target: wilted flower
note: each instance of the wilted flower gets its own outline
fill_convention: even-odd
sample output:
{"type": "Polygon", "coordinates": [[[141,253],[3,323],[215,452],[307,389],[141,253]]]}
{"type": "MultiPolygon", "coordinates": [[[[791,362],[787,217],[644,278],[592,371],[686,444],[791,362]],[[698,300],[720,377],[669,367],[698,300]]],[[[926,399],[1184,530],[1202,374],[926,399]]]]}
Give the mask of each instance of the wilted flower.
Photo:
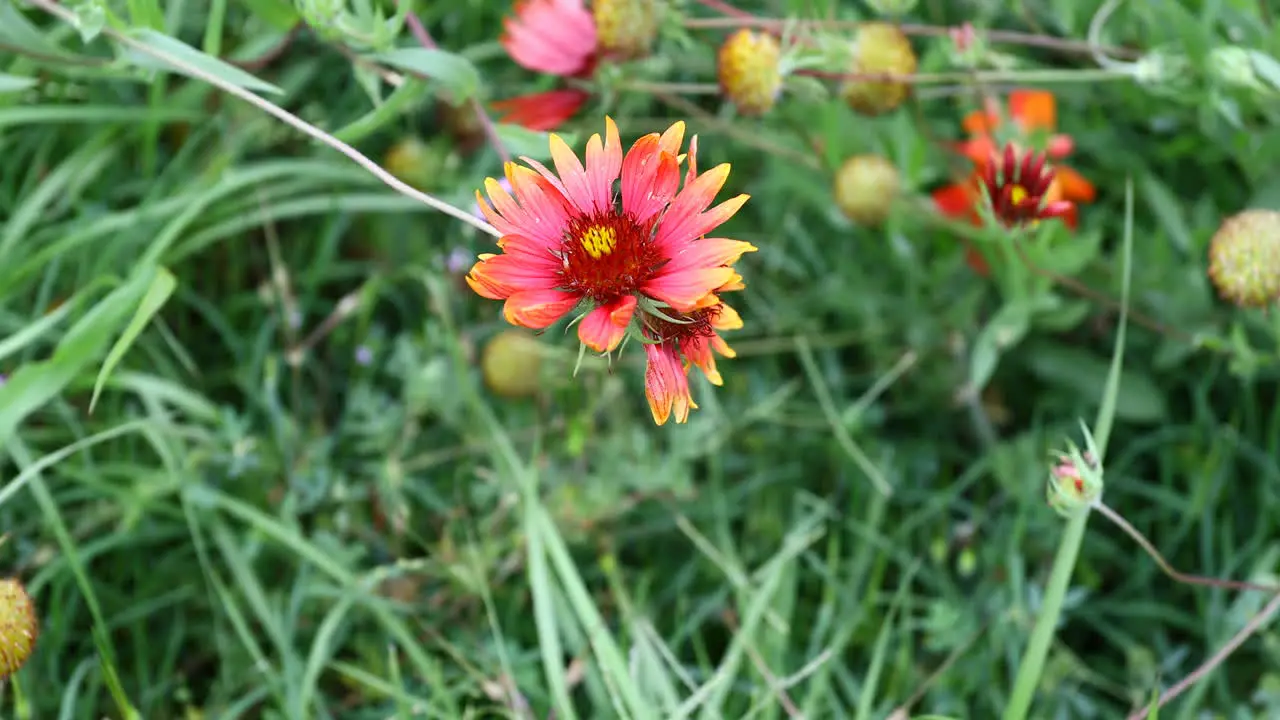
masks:
{"type": "Polygon", "coordinates": [[[1226,219],[1209,243],[1209,276],[1222,298],[1242,307],[1265,307],[1280,299],[1280,212],[1251,208],[1226,219]]]}
{"type": "MultiPolygon", "coordinates": [[[[509,323],[535,329],[546,328],[583,304],[587,309],[577,326],[580,342],[599,353],[615,350],[626,335],[638,308],[651,317],[641,319],[642,331],[655,345],[648,351],[651,365],[658,350],[676,356],[680,353],[715,379],[714,366],[702,346],[720,348],[715,331],[737,316],[715,294],[742,288],[742,280],[732,267],[744,253],[756,250],[749,242],[703,237],[735,214],[748,197],[743,194],[708,209],[730,173],[726,163],[699,175],[696,164],[697,137],[691,139],[686,156],[680,154],[685,128],[683,121],[639,139],[624,156],[615,122],[607,117],[605,139],[593,134],[586,146],[585,166],[561,138],[553,134],[549,142],[556,172],[531,159],[527,168],[509,162],[504,169],[514,191],[507,193],[495,179],[486,180],[487,202],[477,193],[482,212],[502,235],[498,244],[502,254],[482,254],[466,281],[482,297],[505,301],[504,312],[509,323]],[[687,163],[682,189],[680,163],[687,163]],[[677,320],[667,328],[661,315],[677,320]]],[[[662,401],[688,381],[671,379],[651,369],[652,382],[662,384],[651,397],[662,401]]],[[[654,404],[655,418],[666,419],[654,404]]]]}
{"type": "Polygon", "coordinates": [[[586,9],[581,0],[521,0],[514,6],[514,17],[505,18],[501,43],[513,60],[529,70],[560,76],[575,76],[591,70],[597,49],[597,32],[591,12],[586,9]]]}
{"type": "Polygon", "coordinates": [[[746,116],[762,115],[773,107],[782,88],[782,77],[780,69],[781,49],[777,40],[770,34],[743,28],[730,35],[719,49],[717,57],[719,82],[724,95],[746,116]]]}
{"type": "MultiPolygon", "coordinates": [[[[593,14],[578,0],[519,0],[514,9],[514,16],[505,18],[501,43],[515,62],[533,71],[566,77],[589,77],[594,71],[599,55],[599,39],[593,14]]],[[[578,89],[562,89],[522,95],[492,103],[500,121],[518,124],[533,130],[544,131],[556,128],[575,114],[590,96],[578,89]]]]}

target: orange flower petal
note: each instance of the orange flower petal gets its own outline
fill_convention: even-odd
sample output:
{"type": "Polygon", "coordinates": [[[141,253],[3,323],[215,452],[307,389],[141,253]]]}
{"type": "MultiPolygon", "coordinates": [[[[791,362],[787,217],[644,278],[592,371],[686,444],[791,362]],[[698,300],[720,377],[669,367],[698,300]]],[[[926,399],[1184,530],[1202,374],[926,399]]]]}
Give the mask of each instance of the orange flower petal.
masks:
{"type": "Polygon", "coordinates": [[[989,108],[984,111],[976,110],[967,114],[962,121],[962,126],[965,132],[971,135],[984,135],[993,133],[1000,123],[1000,117],[998,113],[989,108]]]}
{"type": "Polygon", "coordinates": [[[513,293],[507,299],[504,305],[504,315],[509,323],[532,329],[543,329],[553,324],[574,308],[580,302],[580,296],[553,289],[531,289],[513,293]]]}
{"type": "Polygon", "coordinates": [[[1058,166],[1055,168],[1057,181],[1060,185],[1063,199],[1079,203],[1092,203],[1096,197],[1096,188],[1078,172],[1068,167],[1058,166]]]}
{"type": "Polygon", "coordinates": [[[527,94],[492,102],[491,107],[496,113],[498,122],[518,125],[534,131],[549,131],[557,129],[575,115],[589,97],[586,92],[573,89],[566,89],[537,93],[527,94]]]}
{"type": "Polygon", "coordinates": [[[1035,90],[1016,90],[1009,93],[1009,113],[1018,123],[1024,131],[1045,130],[1052,131],[1056,126],[1056,102],[1054,97],[1050,92],[1035,90]]]}
{"type": "Polygon", "coordinates": [[[598,306],[584,317],[578,328],[579,339],[588,347],[594,351],[603,353],[612,351],[620,344],[632,319],[637,303],[636,296],[627,295],[610,304],[598,306]]]}
{"type": "Polygon", "coordinates": [[[957,183],[934,190],[931,196],[935,205],[943,214],[948,216],[968,219],[975,214],[975,205],[977,201],[972,185],[967,183],[957,183]]]}

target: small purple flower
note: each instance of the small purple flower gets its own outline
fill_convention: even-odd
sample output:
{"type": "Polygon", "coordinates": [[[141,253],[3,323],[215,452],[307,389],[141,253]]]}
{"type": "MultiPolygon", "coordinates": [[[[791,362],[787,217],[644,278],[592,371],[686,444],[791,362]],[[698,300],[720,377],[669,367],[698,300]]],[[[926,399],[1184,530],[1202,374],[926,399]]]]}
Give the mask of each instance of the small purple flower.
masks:
{"type": "MultiPolygon", "coordinates": [[[[473,204],[472,213],[476,218],[487,222],[487,220],[480,208],[480,204],[477,202],[473,204]]],[[[509,193],[512,192],[512,187],[509,180],[505,176],[497,180],[500,186],[509,193]]]]}
{"type": "Polygon", "coordinates": [[[373,351],[367,346],[362,344],[357,347],[355,351],[355,361],[362,366],[369,366],[373,360],[373,351]]]}
{"type": "Polygon", "coordinates": [[[447,271],[451,274],[460,274],[466,271],[475,261],[474,254],[465,249],[460,247],[456,247],[447,255],[445,263],[447,271]]]}

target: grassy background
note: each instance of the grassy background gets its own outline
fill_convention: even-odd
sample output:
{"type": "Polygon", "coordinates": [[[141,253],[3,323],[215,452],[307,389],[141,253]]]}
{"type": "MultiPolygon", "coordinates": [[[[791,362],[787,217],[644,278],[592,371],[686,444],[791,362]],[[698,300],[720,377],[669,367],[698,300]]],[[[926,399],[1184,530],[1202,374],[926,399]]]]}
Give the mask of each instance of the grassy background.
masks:
{"type": "MultiPolygon", "coordinates": [[[[699,136],[702,163],[733,162],[727,193],[753,195],[725,232],[761,248],[741,262],[749,287],[734,300],[746,321],[721,390],[694,383],[699,409],[686,426],[652,427],[636,352],[610,368],[590,358],[574,378],[577,344],[554,329],[516,361],[544,381],[534,397],[507,400],[484,385],[478,358],[503,325],[498,305],[473,296],[455,262],[490,247],[490,238],[390,190],[346,159],[203,82],[159,72],[100,35],[86,45],[67,22],[0,0],[0,73],[34,82],[0,94],[0,371],[0,523],[4,569],[24,579],[42,617],[39,650],[3,694],[5,718],[121,718],[129,705],[143,718],[628,717],[883,718],[910,701],[914,717],[995,718],[1006,703],[1063,524],[1044,502],[1049,455],[1097,411],[1114,336],[1116,307],[1078,290],[1118,298],[1125,181],[1135,184],[1133,310],[1152,322],[1130,328],[1105,498],[1184,572],[1280,582],[1280,407],[1275,400],[1277,316],[1219,304],[1205,274],[1207,242],[1223,218],[1247,207],[1280,208],[1277,74],[1258,60],[1255,88],[1231,84],[1212,52],[1225,44],[1280,54],[1280,37],[1263,2],[1126,2],[1100,37],[1179,71],[1146,80],[1085,81],[1090,55],[1010,43],[996,47],[1017,63],[990,90],[1016,85],[1032,69],[1058,97],[1060,129],[1076,138],[1075,166],[1099,187],[1076,235],[1048,224],[1027,250],[1037,263],[1077,283],[1052,282],[1009,255],[989,280],[965,266],[959,229],[912,210],[914,199],[951,178],[958,165],[946,150],[978,90],[963,82],[931,84],[899,111],[869,120],[804,84],[763,120],[741,119],[710,94],[671,99],[624,88],[628,81],[710,83],[722,31],[668,27],[652,58],[619,71],[566,130],[578,144],[611,113],[627,141],[683,118],[699,136]],[[880,153],[899,166],[908,197],[883,229],[852,226],[833,206],[830,177],[848,155],[880,153]],[[983,394],[964,392],[975,366],[998,361],[983,394]]],[[[436,84],[411,80],[397,102],[374,111],[353,34],[299,31],[289,2],[107,2],[122,31],[148,26],[234,62],[284,91],[270,99],[382,159],[441,197],[466,209],[483,177],[500,173],[496,153],[449,132],[436,84]]],[[[1114,526],[1094,518],[1040,686],[1034,718],[1119,718],[1195,668],[1266,603],[1264,594],[1176,584],[1114,526]]],[[[1280,715],[1280,633],[1265,629],[1161,716],[1248,718],[1280,715]]],[[[461,0],[417,8],[438,43],[474,64],[487,99],[553,86],[512,64],[495,40],[508,4],[461,0]]],[[[1099,2],[923,2],[907,20],[937,28],[962,22],[1080,42],[1099,2]]],[[[816,0],[739,4],[766,17],[865,19],[864,6],[816,0]]],[[[953,72],[943,37],[914,36],[922,72],[953,72]]],[[[545,157],[545,137],[504,129],[520,153],[545,157]]],[[[91,27],[95,2],[69,3],[91,27]]],[[[383,40],[411,48],[407,29],[383,40]]]]}

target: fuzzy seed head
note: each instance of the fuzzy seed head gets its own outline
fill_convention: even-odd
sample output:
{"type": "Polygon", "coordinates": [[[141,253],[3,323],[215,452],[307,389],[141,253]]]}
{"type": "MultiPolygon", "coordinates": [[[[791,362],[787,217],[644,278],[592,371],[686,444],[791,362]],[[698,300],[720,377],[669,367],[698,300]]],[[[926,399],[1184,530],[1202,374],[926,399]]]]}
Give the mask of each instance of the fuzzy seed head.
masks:
{"type": "Polygon", "coordinates": [[[481,369],[485,384],[497,396],[514,399],[535,395],[542,386],[540,369],[542,359],[539,342],[528,332],[517,329],[509,329],[498,334],[483,347],[481,359],[481,369]]]}
{"type": "Polygon", "coordinates": [[[724,94],[744,116],[761,116],[773,107],[782,88],[782,77],[780,71],[781,49],[776,39],[770,34],[743,28],[734,33],[723,43],[718,53],[718,73],[720,85],[724,94]]]}
{"type": "Polygon", "coordinates": [[[1226,300],[1240,307],[1264,307],[1280,299],[1280,212],[1270,210],[1250,209],[1225,220],[1209,244],[1209,276],[1221,296],[1226,300]]]}
{"type": "Polygon", "coordinates": [[[33,604],[21,583],[14,578],[0,580],[0,680],[7,678],[20,669],[32,654],[37,640],[39,628],[33,604]]]}
{"type": "Polygon", "coordinates": [[[849,219],[862,226],[877,226],[886,220],[900,191],[900,177],[897,168],[883,157],[874,155],[862,155],[849,158],[839,169],[835,178],[834,189],[836,204],[849,219]]]}
{"type": "Polygon", "coordinates": [[[623,59],[634,59],[648,54],[657,35],[660,17],[659,0],[593,0],[592,11],[596,26],[598,41],[602,51],[623,59]]]}
{"type": "MultiPolygon", "coordinates": [[[[872,22],[861,25],[854,40],[853,59],[849,72],[856,74],[885,74],[906,75],[913,74],[917,68],[917,57],[907,37],[897,26],[886,23],[872,22]]],[[[846,80],[841,89],[841,96],[850,107],[857,112],[868,115],[878,115],[894,109],[904,101],[909,92],[909,84],[897,81],[858,80],[846,80]]]]}

